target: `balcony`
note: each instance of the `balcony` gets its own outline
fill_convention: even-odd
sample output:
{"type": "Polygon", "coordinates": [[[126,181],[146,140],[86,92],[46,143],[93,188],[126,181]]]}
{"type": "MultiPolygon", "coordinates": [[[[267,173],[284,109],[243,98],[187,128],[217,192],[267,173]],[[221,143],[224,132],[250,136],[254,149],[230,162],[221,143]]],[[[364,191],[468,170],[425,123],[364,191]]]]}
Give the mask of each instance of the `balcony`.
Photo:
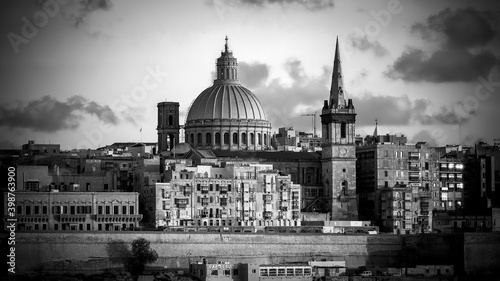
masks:
{"type": "Polygon", "coordinates": [[[128,214],[130,215],[118,214],[114,215],[110,214],[97,214],[99,215],[94,215],[97,222],[110,222],[108,223],[115,222],[137,222],[141,220],[142,220],[143,216],[142,214],[132,214],[134,215],[128,214]]]}

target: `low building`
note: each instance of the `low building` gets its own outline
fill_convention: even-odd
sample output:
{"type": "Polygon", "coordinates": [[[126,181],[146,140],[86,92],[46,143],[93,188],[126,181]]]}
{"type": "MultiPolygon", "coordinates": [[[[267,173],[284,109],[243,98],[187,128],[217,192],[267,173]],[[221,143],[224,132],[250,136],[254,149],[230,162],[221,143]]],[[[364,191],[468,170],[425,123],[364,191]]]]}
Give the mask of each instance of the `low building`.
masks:
{"type": "MultiPolygon", "coordinates": [[[[138,211],[138,193],[126,192],[28,192],[18,191],[16,194],[16,206],[15,217],[17,220],[17,229],[23,231],[113,231],[137,227],[139,222],[142,218],[138,211]]],[[[7,193],[4,193],[4,219],[12,218],[7,208],[7,193]]]]}

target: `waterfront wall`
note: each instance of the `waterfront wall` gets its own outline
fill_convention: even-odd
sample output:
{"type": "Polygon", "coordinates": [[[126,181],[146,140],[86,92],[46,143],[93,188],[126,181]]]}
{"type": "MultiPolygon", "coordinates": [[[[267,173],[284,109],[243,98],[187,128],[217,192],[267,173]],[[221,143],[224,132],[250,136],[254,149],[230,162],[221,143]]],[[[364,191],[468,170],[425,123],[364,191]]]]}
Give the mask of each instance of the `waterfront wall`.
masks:
{"type": "Polygon", "coordinates": [[[190,262],[198,261],[203,257],[213,260],[221,260],[233,263],[244,262],[266,264],[314,260],[345,260],[347,268],[356,268],[361,266],[374,267],[396,267],[413,266],[417,264],[454,264],[456,273],[472,270],[480,270],[486,266],[500,264],[500,234],[440,234],[418,235],[347,235],[303,234],[264,234],[244,233],[240,234],[230,233],[176,233],[154,232],[125,232],[97,233],[82,232],[78,233],[16,233],[16,259],[19,272],[38,270],[51,271],[69,271],[83,273],[94,273],[109,268],[122,268],[129,253],[130,243],[141,236],[151,242],[151,247],[159,253],[159,259],[153,266],[173,268],[187,268],[190,262]]]}

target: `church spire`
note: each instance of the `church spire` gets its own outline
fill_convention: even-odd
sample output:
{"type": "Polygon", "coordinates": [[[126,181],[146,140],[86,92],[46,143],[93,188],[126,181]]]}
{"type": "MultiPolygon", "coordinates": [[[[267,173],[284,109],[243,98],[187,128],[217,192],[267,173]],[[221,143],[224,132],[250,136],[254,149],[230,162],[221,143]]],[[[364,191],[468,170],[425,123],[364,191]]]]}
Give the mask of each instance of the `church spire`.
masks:
{"type": "Polygon", "coordinates": [[[344,94],[345,93],[341,66],[340,53],[339,46],[338,37],[337,35],[336,43],[336,47],[334,61],[333,72],[332,77],[332,81],[330,93],[330,108],[334,108],[341,109],[346,107],[345,99],[344,94]]]}

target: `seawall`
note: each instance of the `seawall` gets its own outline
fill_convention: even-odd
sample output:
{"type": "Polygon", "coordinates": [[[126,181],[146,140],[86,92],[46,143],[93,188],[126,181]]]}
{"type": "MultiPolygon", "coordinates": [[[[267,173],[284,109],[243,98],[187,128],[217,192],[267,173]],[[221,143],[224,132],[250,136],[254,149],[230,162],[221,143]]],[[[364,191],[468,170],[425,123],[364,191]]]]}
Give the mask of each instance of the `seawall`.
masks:
{"type": "Polygon", "coordinates": [[[456,272],[471,272],[500,264],[500,233],[474,234],[379,235],[278,234],[232,233],[178,233],[156,232],[129,232],[93,233],[87,232],[73,233],[62,233],[16,233],[16,266],[20,272],[37,270],[54,271],[68,271],[86,273],[93,273],[109,268],[122,268],[130,249],[130,243],[141,236],[151,242],[151,247],[159,253],[159,259],[153,266],[173,268],[187,268],[190,262],[198,261],[203,257],[228,261],[232,263],[247,262],[264,264],[327,259],[328,260],[345,260],[347,268],[356,268],[360,266],[375,267],[396,267],[413,266],[417,264],[454,264],[456,272]]]}

